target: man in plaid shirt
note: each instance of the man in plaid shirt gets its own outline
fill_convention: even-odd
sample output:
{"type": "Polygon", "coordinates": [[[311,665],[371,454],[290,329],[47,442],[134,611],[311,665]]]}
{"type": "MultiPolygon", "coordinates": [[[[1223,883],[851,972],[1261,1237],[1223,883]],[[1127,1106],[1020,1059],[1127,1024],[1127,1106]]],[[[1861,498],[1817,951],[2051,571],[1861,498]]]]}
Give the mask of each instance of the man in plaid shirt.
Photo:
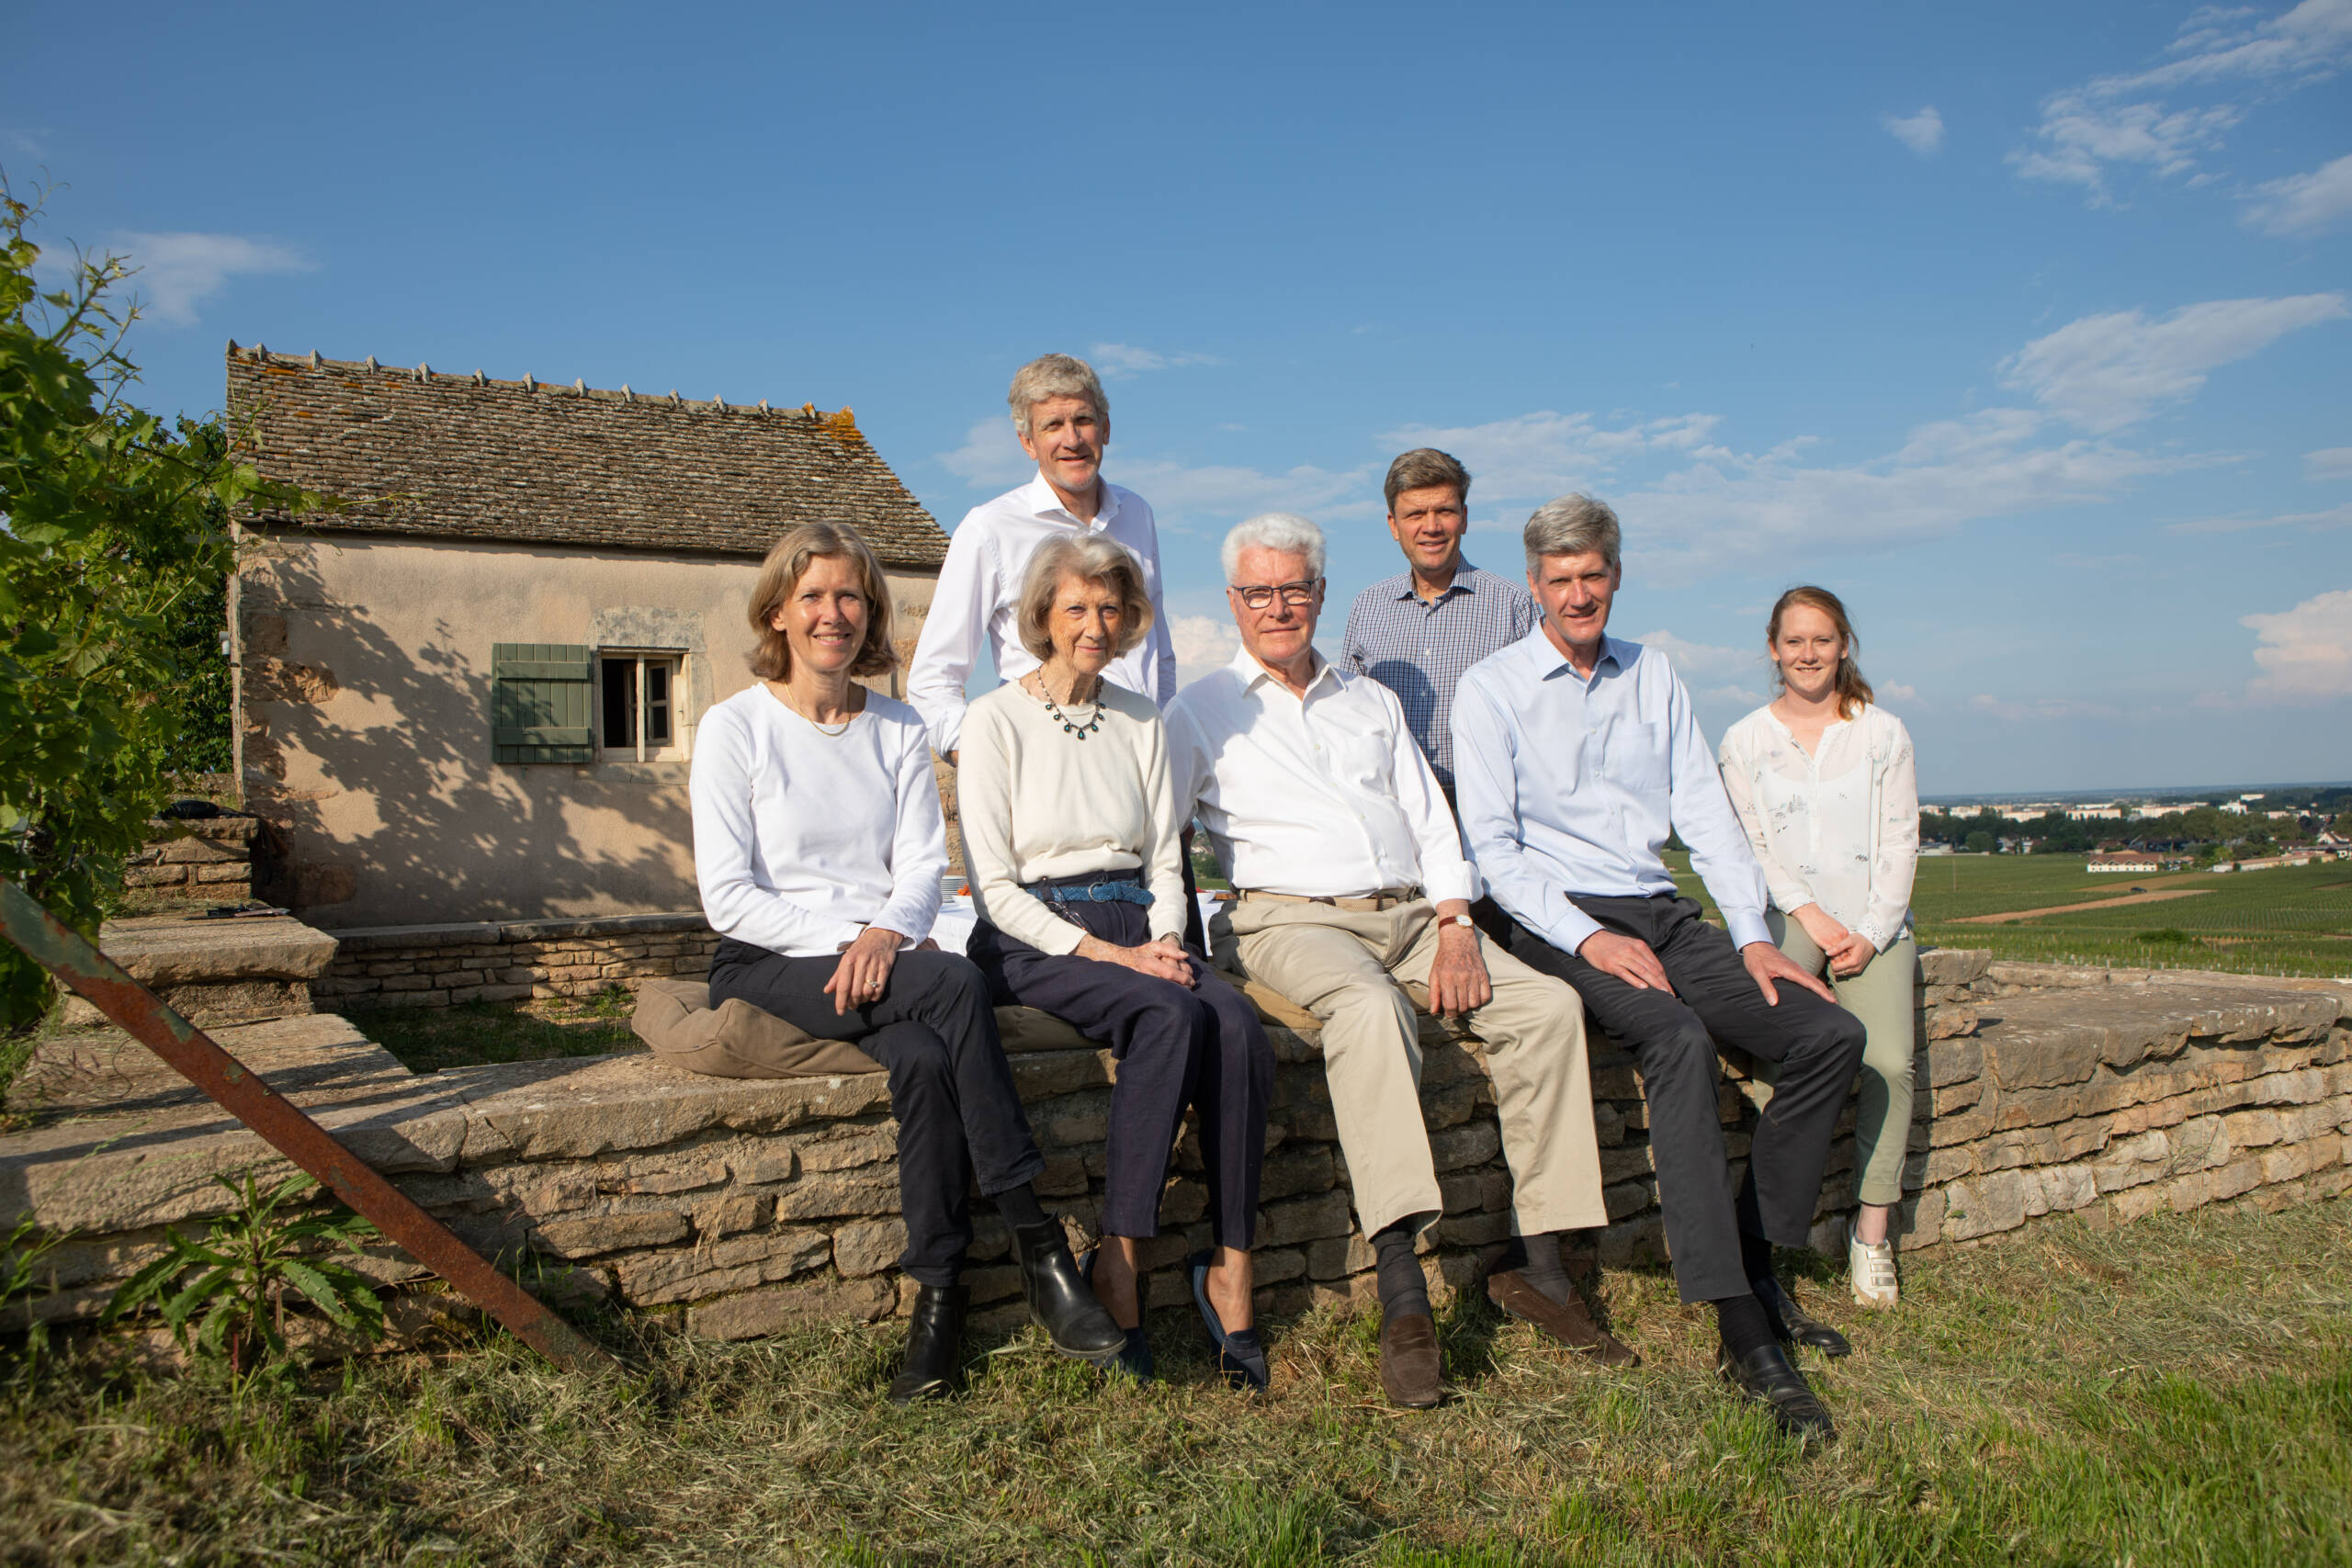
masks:
{"type": "Polygon", "coordinates": [[[1541,615],[1525,584],[1476,568],[1464,558],[1461,546],[1468,526],[1466,502],[1471,476],[1453,457],[1433,448],[1419,448],[1396,457],[1385,481],[1388,525],[1410,569],[1365,589],[1353,603],[1343,638],[1342,665],[1390,687],[1402,705],[1409,729],[1451,804],[1454,790],[1450,719],[1456,683],[1469,667],[1533,631],[1541,615]]]}

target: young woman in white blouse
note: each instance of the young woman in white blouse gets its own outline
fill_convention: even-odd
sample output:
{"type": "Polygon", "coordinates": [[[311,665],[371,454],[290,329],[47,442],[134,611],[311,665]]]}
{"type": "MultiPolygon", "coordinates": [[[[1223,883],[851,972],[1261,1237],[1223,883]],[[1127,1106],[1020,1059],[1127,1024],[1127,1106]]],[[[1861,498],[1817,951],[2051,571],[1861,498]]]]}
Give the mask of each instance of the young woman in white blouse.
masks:
{"type": "Polygon", "coordinates": [[[1273,1057],[1252,1006],[1183,945],[1187,900],[1164,726],[1151,701],[1102,679],[1106,666],[1142,641],[1153,618],[1141,573],[1125,546],[1075,532],[1046,541],[1031,558],[1018,605],[1018,635],[1041,667],[971,704],[961,729],[958,801],[965,852],[980,921],[967,947],[999,1001],[1043,1009],[1108,1045],[1120,1064],[1108,1111],[1105,1188],[1091,1283],[1127,1338],[1116,1364],[1138,1378],[1152,1375],[1137,1280],[1139,1243],[1157,1235],[1170,1153],[1187,1105],[1195,1110],[1214,1246],[1191,1260],[1194,1298],[1227,1379],[1237,1386],[1266,1387],[1268,1368],[1251,1320],[1252,1247],[1273,1057]]]}
{"type": "Polygon", "coordinates": [[[818,1037],[854,1042],[888,1072],[907,1244],[899,1266],[919,1285],[904,1367],[888,1390],[894,1404],[944,1394],[954,1386],[968,1295],[959,1278],[973,1235],[967,1205],[972,1175],[1010,1224],[1031,1311],[1061,1353],[1091,1359],[1118,1350],[1125,1338],[1080,1278],[1058,1221],[1044,1213],[1030,1184],[1045,1168],[1004,1057],[985,982],[972,964],[927,940],[940,904],[946,859],[944,826],[923,722],[911,708],[855,683],[895,667],[888,595],[879,561],[851,529],[819,523],[794,530],[770,552],[751,598],[756,683],[707,711],[698,729],[690,784],[697,878],[707,918],[721,939],[709,971],[711,1005],[739,997],[818,1037]]]}
{"type": "Polygon", "coordinates": [[[1719,749],[1722,776],[1766,875],[1774,908],[1767,917],[1784,953],[1818,974],[1826,971],[1842,1003],[1867,1030],[1856,1126],[1857,1211],[1849,1230],[1850,1280],[1856,1302],[1891,1307],[1900,1296],[1889,1220],[1899,1201],[1913,1106],[1917,961],[1909,908],[1918,848],[1918,807],[1913,745],[1903,723],[1875,705],[1854,657],[1857,641],[1842,602],[1825,589],[1805,585],[1781,594],[1768,622],[1768,646],[1781,690],[1775,701],[1732,726],[1719,749]]]}

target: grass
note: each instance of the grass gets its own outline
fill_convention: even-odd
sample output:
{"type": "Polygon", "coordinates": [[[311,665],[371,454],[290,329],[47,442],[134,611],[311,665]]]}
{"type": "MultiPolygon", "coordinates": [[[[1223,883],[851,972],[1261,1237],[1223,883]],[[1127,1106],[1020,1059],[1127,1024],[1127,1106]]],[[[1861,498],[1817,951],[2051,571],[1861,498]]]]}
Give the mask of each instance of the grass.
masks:
{"type": "MultiPolygon", "coordinates": [[[[2088,874],[2080,856],[1958,855],[1920,860],[1912,907],[1922,945],[1988,948],[2000,959],[2148,968],[2167,967],[2336,978],[2352,976],[2352,863],[2335,862],[2220,875],[2206,872],[2128,875],[2088,874]],[[2197,897],[1998,923],[1957,925],[1956,919],[2124,898],[2136,887],[2153,892],[2195,888],[2197,897]]],[[[1681,854],[1668,857],[1682,889],[1715,909],[1681,854]]]]}
{"type": "Polygon", "coordinates": [[[397,1059],[414,1072],[424,1073],[449,1066],[594,1055],[642,1048],[628,1024],[635,999],[627,990],[612,989],[586,998],[553,998],[510,1003],[471,1002],[447,1009],[378,1009],[354,1014],[354,1021],[397,1059]]]}
{"type": "Polygon", "coordinates": [[[1249,1402],[1209,1383],[1196,1328],[1177,1314],[1154,1321],[1165,1382],[1137,1390],[1049,1355],[1030,1329],[974,1355],[962,1398],[903,1413],[881,1403],[901,1330],[842,1325],[742,1346],[683,1340],[618,1319],[602,1329],[628,1369],[610,1382],[557,1375],[496,1339],[355,1363],[234,1397],[217,1369],[157,1376],[84,1352],[0,1392],[0,1562],[672,1563],[676,1562],[1329,1564],[1746,1563],[2263,1564],[2352,1561],[2352,1218],[2337,1201],[2267,1216],[2240,1206],[2096,1233],[2069,1222],[1909,1266],[1901,1312],[1863,1315],[1815,1278],[1799,1291],[1856,1337],[1854,1358],[1811,1366],[1845,1433],[1837,1448],[1805,1456],[1714,1386],[1704,1312],[1681,1309],[1659,1273],[1607,1271],[1600,1285],[1612,1321],[1648,1360],[1627,1374],[1582,1368],[1475,1303],[1444,1325],[1455,1398],[1435,1413],[1392,1411],[1379,1397],[1374,1319],[1327,1313],[1272,1328],[1273,1394],[1249,1402]]]}

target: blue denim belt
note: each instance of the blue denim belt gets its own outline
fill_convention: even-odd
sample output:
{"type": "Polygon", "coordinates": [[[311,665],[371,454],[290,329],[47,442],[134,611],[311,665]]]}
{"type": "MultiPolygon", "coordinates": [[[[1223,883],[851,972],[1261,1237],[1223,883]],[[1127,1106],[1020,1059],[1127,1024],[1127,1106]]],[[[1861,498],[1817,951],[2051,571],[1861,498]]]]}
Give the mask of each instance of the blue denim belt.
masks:
{"type": "Polygon", "coordinates": [[[1137,881],[1102,879],[1081,885],[1062,885],[1043,882],[1023,886],[1023,890],[1047,903],[1125,902],[1148,907],[1155,902],[1153,895],[1137,881]]]}

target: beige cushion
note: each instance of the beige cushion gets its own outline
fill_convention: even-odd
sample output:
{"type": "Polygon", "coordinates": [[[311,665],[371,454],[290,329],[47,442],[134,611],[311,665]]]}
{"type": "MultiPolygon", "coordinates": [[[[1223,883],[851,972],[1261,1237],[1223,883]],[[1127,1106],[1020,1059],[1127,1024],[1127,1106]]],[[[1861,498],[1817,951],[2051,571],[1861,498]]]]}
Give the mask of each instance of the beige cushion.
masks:
{"type": "Polygon", "coordinates": [[[650,978],[640,986],[632,1022],[635,1032],[669,1063],[696,1073],[735,1078],[775,1078],[854,1075],[881,1071],[878,1064],[850,1043],[815,1039],[797,1027],[736,997],[712,1010],[707,983],[650,978]]]}
{"type": "MultiPolygon", "coordinates": [[[[751,1078],[837,1076],[880,1071],[878,1063],[849,1043],[815,1039],[796,1026],[735,998],[712,1010],[706,982],[650,978],[640,987],[631,1027],[648,1045],[675,1066],[709,1076],[751,1078]]],[[[1031,1052],[1100,1048],[1068,1022],[1035,1009],[1011,1007],[994,1010],[1005,1051],[1031,1052]]]]}

